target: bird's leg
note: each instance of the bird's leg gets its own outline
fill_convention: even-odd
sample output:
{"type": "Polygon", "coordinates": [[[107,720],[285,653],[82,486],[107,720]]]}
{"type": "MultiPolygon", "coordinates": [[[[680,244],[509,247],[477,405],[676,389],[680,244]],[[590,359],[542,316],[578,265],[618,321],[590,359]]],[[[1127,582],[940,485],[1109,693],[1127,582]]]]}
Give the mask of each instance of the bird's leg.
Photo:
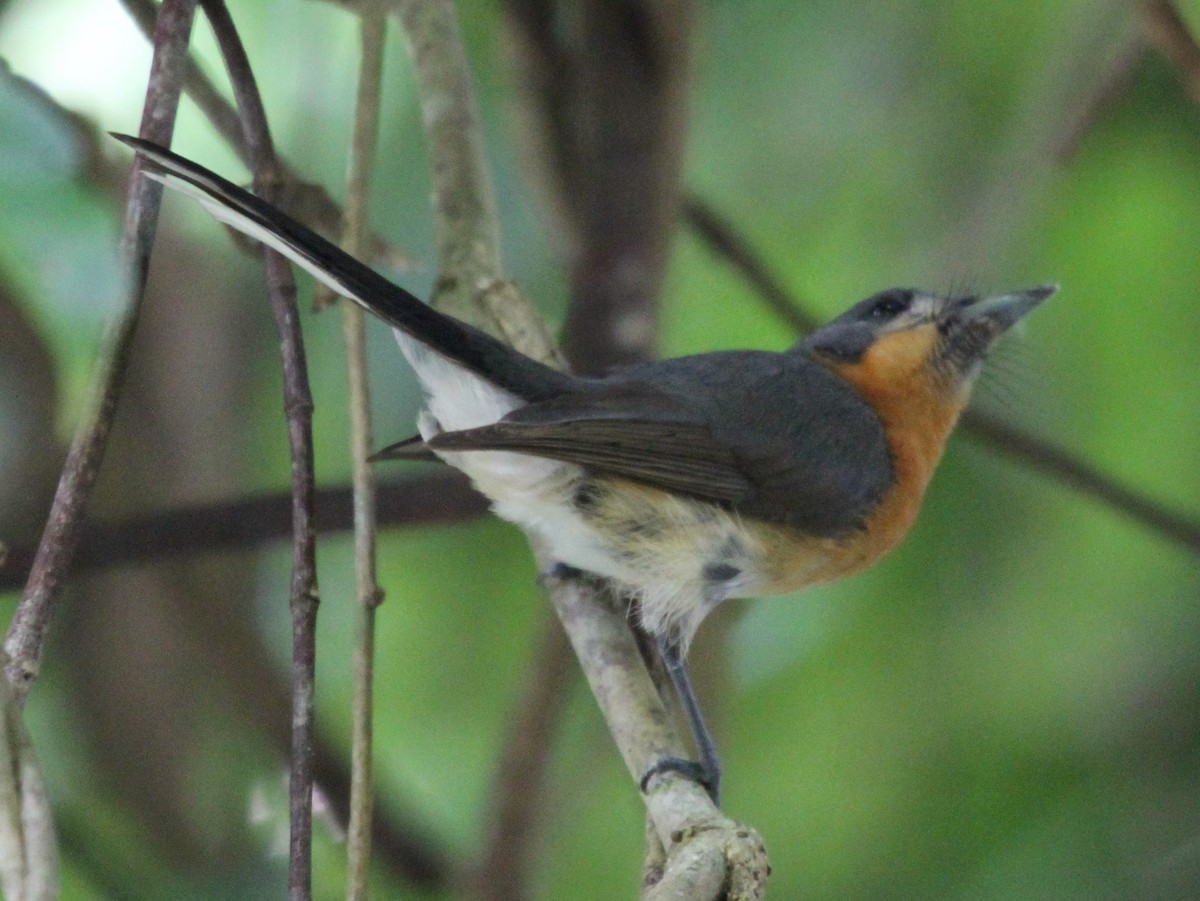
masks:
{"type": "Polygon", "coordinates": [[[659,762],[643,779],[643,787],[654,772],[664,769],[673,769],[697,779],[707,790],[715,806],[719,807],[721,767],[720,759],[712,736],[701,709],[678,645],[666,638],[657,635],[656,640],[659,653],[686,714],[700,759],[698,768],[689,761],[682,761],[669,758],[659,762]]]}
{"type": "MultiPolygon", "coordinates": [[[[645,792],[652,777],[666,771],[674,771],[702,785],[707,791],[715,806],[719,806],[719,791],[721,764],[715,744],[702,712],[677,642],[662,636],[655,636],[656,647],[676,693],[684,709],[700,760],[697,762],[674,757],[664,757],[653,764],[641,777],[640,788],[645,792]]],[[[538,577],[542,584],[554,581],[579,581],[603,584],[605,580],[593,574],[558,561],[538,577]]],[[[650,634],[642,630],[641,635],[650,634]]]]}

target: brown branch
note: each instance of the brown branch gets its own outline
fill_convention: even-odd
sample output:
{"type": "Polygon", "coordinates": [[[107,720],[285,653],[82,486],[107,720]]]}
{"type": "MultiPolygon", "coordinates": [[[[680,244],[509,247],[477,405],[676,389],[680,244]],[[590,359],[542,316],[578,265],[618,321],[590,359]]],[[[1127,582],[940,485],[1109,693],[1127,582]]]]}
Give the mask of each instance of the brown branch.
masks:
{"type": "MultiPolygon", "coordinates": [[[[128,368],[129,351],[139,318],[161,196],[161,186],[141,178],[142,162],[134,162],[128,188],[122,252],[130,283],[126,302],[106,330],[86,411],[73,439],[26,590],[12,620],[3,646],[8,658],[4,669],[17,703],[22,704],[32,681],[36,679],[59,590],[78,543],[83,514],[100,466],[128,368]]],[[[155,30],[153,56],[139,136],[166,145],[170,143],[181,92],[186,53],[195,7],[195,0],[169,0],[163,6],[155,30]]]]}
{"type": "MultiPolygon", "coordinates": [[[[654,357],[658,338],[658,310],[667,252],[678,224],[679,180],[686,129],[693,5],[689,0],[614,4],[600,0],[582,0],[565,16],[559,3],[546,0],[507,0],[502,4],[524,121],[518,132],[530,145],[523,156],[528,174],[541,185],[570,284],[570,303],[562,341],[574,369],[588,373],[654,357]]],[[[536,841],[529,829],[507,835],[496,829],[491,838],[501,844],[484,853],[494,879],[491,898],[521,898],[521,883],[502,861],[526,857],[520,843],[536,841]]],[[[651,823],[647,833],[654,857],[667,861],[657,830],[651,823]]],[[[674,688],[655,683],[665,707],[675,710],[674,688]]],[[[494,787],[502,802],[512,787],[502,784],[503,769],[494,787]]]]}
{"type": "Polygon", "coordinates": [[[1077,154],[1087,135],[1099,120],[1111,110],[1117,101],[1128,89],[1140,64],[1146,57],[1147,46],[1144,36],[1134,29],[1125,39],[1114,57],[1100,76],[1078,113],[1069,119],[1066,127],[1053,143],[1053,157],[1060,162],[1068,161],[1077,154]]]}
{"type": "Polygon", "coordinates": [[[491,825],[483,843],[484,851],[475,870],[474,885],[475,896],[486,901],[519,901],[529,896],[530,851],[540,830],[546,778],[552,756],[554,735],[577,673],[566,633],[558,619],[548,616],[543,619],[542,631],[518,702],[508,716],[508,725],[491,792],[491,825]]]}
{"type": "MultiPolygon", "coordinates": [[[[376,577],[377,533],[374,471],[368,460],[373,444],[366,351],[364,312],[354,303],[342,303],[341,308],[346,354],[354,493],[356,599],[354,624],[350,818],[347,839],[348,872],[346,897],[352,901],[364,901],[368,896],[374,793],[372,763],[372,707],[375,647],[375,613],[384,596],[376,577]]],[[[386,22],[382,6],[370,3],[360,14],[360,60],[355,113],[347,180],[346,220],[343,247],[351,255],[362,256],[368,243],[367,214],[369,186],[378,130],[386,22]]]]}
{"type": "Polygon", "coordinates": [[[59,894],[58,857],[53,819],[43,777],[19,706],[7,682],[0,682],[0,886],[4,897],[26,901],[53,901],[59,894]]]}
{"type": "MultiPolygon", "coordinates": [[[[401,0],[398,5],[417,79],[432,168],[440,264],[439,288],[434,300],[452,303],[454,313],[480,322],[479,304],[495,300],[486,312],[503,309],[505,323],[516,323],[521,334],[539,336],[540,321],[514,289],[491,290],[504,285],[499,263],[498,228],[491,189],[482,160],[482,145],[471,81],[453,4],[447,0],[401,0]]],[[[629,626],[625,603],[606,603],[606,596],[573,580],[552,586],[549,597],[568,634],[634,781],[664,755],[682,756],[685,747],[646,671],[629,626]]],[[[703,848],[715,879],[686,897],[697,900],[717,897],[729,878],[738,884],[765,882],[765,865],[751,874],[752,848],[762,849],[754,835],[718,814],[705,791],[693,782],[667,774],[654,782],[645,801],[661,842],[672,849],[667,873],[677,873],[677,863],[690,864],[685,853],[703,848]],[[727,865],[739,871],[728,877],[727,865]]],[[[544,549],[534,540],[535,553],[543,567],[550,565],[544,549]]],[[[495,328],[496,316],[484,316],[495,328]]]]}
{"type": "MultiPolygon", "coordinates": [[[[237,111],[220,93],[189,53],[184,64],[183,81],[184,90],[209,118],[210,122],[243,160],[247,162],[246,145],[237,111]]],[[[149,0],[121,0],[122,4],[141,32],[148,38],[152,35],[160,4],[149,0]]]]}
{"type": "MultiPolygon", "coordinates": [[[[1132,491],[1071,454],[1016,427],[978,410],[969,410],[962,419],[963,430],[973,438],[1012,456],[1034,469],[1048,475],[1192,551],[1200,553],[1200,520],[1173,511],[1140,493],[1132,491]]],[[[815,319],[799,310],[797,303],[780,285],[760,258],[738,234],[735,227],[704,202],[692,199],[686,205],[689,225],[714,254],[727,261],[764,297],[770,296],[769,307],[785,321],[801,330],[815,319]],[[693,210],[706,210],[705,216],[716,226],[698,227],[693,210]]]]}
{"type": "Polygon", "coordinates": [[[1126,515],[1164,537],[1195,553],[1200,553],[1200,523],[1196,519],[1179,514],[1124,486],[1062,449],[1031,435],[991,414],[973,409],[963,419],[970,434],[990,446],[1126,515]]]}
{"type": "Polygon", "coordinates": [[[1188,96],[1196,103],[1200,103],[1200,45],[1173,3],[1168,0],[1135,0],[1136,24],[1097,83],[1092,95],[1055,144],[1055,157],[1060,160],[1069,159],[1076,153],[1084,138],[1098,119],[1112,107],[1115,101],[1129,86],[1139,64],[1146,58],[1148,49],[1154,48],[1173,66],[1188,96]]]}
{"type": "MultiPolygon", "coordinates": [[[[434,834],[427,823],[422,822],[411,810],[389,808],[388,798],[380,797],[373,802],[372,842],[373,858],[397,878],[427,895],[436,897],[454,884],[457,869],[451,858],[447,842],[434,834]]],[[[335,823],[347,823],[351,817],[350,800],[351,789],[349,770],[345,765],[342,750],[330,741],[323,741],[322,730],[318,729],[314,781],[323,790],[335,823]]]]}
{"type": "MultiPolygon", "coordinates": [[[[284,404],[292,463],[293,570],[290,598],[293,633],[292,674],[292,739],[289,786],[290,828],[289,897],[294,901],[311,898],[311,856],[316,615],[319,604],[315,554],[315,533],[312,523],[315,488],[312,434],[312,403],[293,275],[285,257],[264,247],[263,253],[269,300],[280,338],[284,388],[284,404]]],[[[233,89],[247,147],[256,194],[269,201],[274,199],[280,177],[258,86],[239,36],[223,0],[200,0],[216,36],[233,89]]]]}
{"type": "MultiPolygon", "coordinates": [[[[277,192],[275,200],[280,207],[326,236],[337,235],[343,222],[343,210],[323,186],[306,181],[285,160],[277,157],[277,192]]],[[[193,58],[189,57],[184,78],[185,91],[237,156],[251,169],[250,150],[242,130],[236,109],[220,93],[193,58]]],[[[385,263],[395,269],[413,268],[412,260],[373,233],[365,253],[367,260],[385,263]]],[[[157,6],[152,0],[120,0],[136,24],[148,37],[152,32],[157,6]]],[[[258,245],[234,232],[236,242],[251,252],[258,254],[258,245]]]]}
{"type": "MultiPolygon", "coordinates": [[[[291,536],[290,495],[282,493],[152,512],[113,522],[84,522],[69,577],[94,570],[154,562],[216,551],[245,551],[265,543],[291,536]]],[[[381,525],[394,528],[458,522],[484,514],[488,508],[485,500],[471,488],[466,478],[456,471],[439,471],[422,476],[391,480],[379,485],[376,514],[381,525]]],[[[313,527],[320,533],[351,530],[354,516],[352,492],[348,485],[317,490],[313,527]]],[[[6,567],[0,570],[0,593],[19,588],[33,563],[35,547],[11,547],[6,567]]]]}
{"type": "Polygon", "coordinates": [[[658,303],[668,249],[677,223],[679,181],[686,132],[693,10],[692,0],[638,0],[614,4],[608,0],[583,0],[564,13],[563,4],[542,0],[504,0],[505,25],[512,38],[514,67],[527,124],[520,131],[530,145],[526,167],[544,190],[571,283],[571,300],[562,343],[575,371],[591,372],[654,357],[657,338],[658,303]]]}
{"type": "Polygon", "coordinates": [[[695,196],[688,196],[683,203],[683,213],[686,224],[708,247],[710,251],[733,267],[758,294],[760,300],[779,318],[798,332],[806,332],[815,329],[819,324],[815,317],[805,311],[798,300],[771,271],[765,262],[733,224],[707,202],[695,196]]]}
{"type": "Polygon", "coordinates": [[[1149,42],[1174,66],[1190,98],[1200,104],[1200,46],[1172,2],[1168,0],[1138,0],[1136,5],[1143,33],[1149,42]]]}

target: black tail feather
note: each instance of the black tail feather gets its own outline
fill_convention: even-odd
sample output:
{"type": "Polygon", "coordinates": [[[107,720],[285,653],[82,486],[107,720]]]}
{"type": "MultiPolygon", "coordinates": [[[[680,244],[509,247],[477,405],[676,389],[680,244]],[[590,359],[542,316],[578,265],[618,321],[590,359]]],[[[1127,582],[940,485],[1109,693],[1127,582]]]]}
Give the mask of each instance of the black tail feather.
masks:
{"type": "Polygon", "coordinates": [[[357,302],[368,311],[492,383],[524,399],[537,400],[562,392],[572,381],[571,377],[538,363],[478,329],[435,310],[266,201],[193,162],[149,141],[113,132],[112,136],[137,151],[163,172],[192,186],[205,196],[196,198],[219,218],[259,241],[270,239],[273,246],[334,289],[357,302]],[[212,204],[225,209],[221,213],[212,204]]]}

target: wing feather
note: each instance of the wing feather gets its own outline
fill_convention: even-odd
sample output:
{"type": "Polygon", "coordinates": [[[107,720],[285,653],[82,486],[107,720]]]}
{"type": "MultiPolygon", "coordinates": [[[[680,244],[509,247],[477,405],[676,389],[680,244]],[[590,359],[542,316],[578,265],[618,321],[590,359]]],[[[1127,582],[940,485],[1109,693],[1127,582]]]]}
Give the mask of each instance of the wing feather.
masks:
{"type": "Polygon", "coordinates": [[[547,423],[502,421],[476,429],[441,433],[427,442],[434,450],[503,450],[521,452],[580,465],[648,485],[734,506],[748,495],[751,485],[730,449],[715,442],[706,425],[693,423],[669,423],[624,419],[604,418],[571,420],[547,423]]]}

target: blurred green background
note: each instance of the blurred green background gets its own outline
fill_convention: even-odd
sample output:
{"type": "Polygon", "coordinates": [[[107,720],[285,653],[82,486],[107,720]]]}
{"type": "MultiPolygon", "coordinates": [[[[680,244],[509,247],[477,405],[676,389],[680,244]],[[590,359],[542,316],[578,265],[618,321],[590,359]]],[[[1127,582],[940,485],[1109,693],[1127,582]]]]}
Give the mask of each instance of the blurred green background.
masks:
{"type": "MultiPolygon", "coordinates": [[[[726,758],[725,811],[761,830],[772,856],[772,898],[1122,899],[1200,897],[1200,570],[1196,554],[961,433],[953,439],[911,539],[874,571],[800,597],[731,603],[701,629],[693,654],[726,758]]],[[[825,319],[870,292],[893,285],[994,290],[1052,281],[1063,288],[996,357],[976,395],[977,402],[1176,510],[1200,514],[1200,114],[1171,65],[1152,50],[1138,51],[1133,7],[1113,0],[949,0],[860,4],[710,1],[699,5],[685,186],[726,214],[813,314],[825,319]]],[[[56,802],[66,898],[280,897],[285,883],[286,813],[279,706],[288,657],[288,549],[281,545],[80,577],[69,590],[27,718],[56,802]]],[[[90,373],[100,330],[122,287],[117,255],[126,151],[90,130],[136,131],[150,51],[115,2],[16,0],[0,5],[0,54],[11,68],[0,97],[0,538],[13,547],[33,542],[90,373]],[[86,123],[72,122],[13,76],[26,78],[86,123]]],[[[388,531],[383,539],[375,734],[382,805],[452,861],[468,862],[482,842],[497,754],[547,612],[521,535],[489,518],[451,527],[388,531]]],[[[257,270],[204,215],[168,197],[131,386],[93,509],[99,518],[284,489],[288,471],[275,344],[257,270]]],[[[551,743],[553,761],[534,846],[534,896],[546,899],[634,898],[642,859],[642,806],[578,677],[551,743]]],[[[358,52],[354,20],[332,5],[278,1],[231,4],[259,77],[279,151],[307,177],[341,195],[358,52]]],[[[510,270],[556,325],[565,314],[565,280],[528,179],[496,4],[460,4],[484,112],[510,270]]],[[[723,263],[681,229],[669,265],[660,345],[664,356],[725,347],[785,347],[794,337],[723,263]]],[[[385,69],[384,114],[371,214],[376,229],[424,266],[401,280],[422,294],[433,279],[429,189],[420,123],[403,43],[393,27],[385,69]]],[[[337,756],[348,760],[352,576],[348,537],[331,534],[320,545],[319,720],[337,756]]],[[[316,406],[318,479],[328,486],[349,480],[339,319],[328,313],[305,321],[316,406]]],[[[419,398],[385,329],[371,325],[372,378],[380,441],[408,435],[419,398]]],[[[185,100],[175,147],[238,180],[246,173],[185,100]]],[[[338,897],[345,873],[337,829],[317,823],[316,895],[338,897]]],[[[379,865],[379,898],[459,898],[463,888],[413,888],[379,865]]],[[[199,16],[195,44],[214,78],[222,72],[199,16]]]]}

